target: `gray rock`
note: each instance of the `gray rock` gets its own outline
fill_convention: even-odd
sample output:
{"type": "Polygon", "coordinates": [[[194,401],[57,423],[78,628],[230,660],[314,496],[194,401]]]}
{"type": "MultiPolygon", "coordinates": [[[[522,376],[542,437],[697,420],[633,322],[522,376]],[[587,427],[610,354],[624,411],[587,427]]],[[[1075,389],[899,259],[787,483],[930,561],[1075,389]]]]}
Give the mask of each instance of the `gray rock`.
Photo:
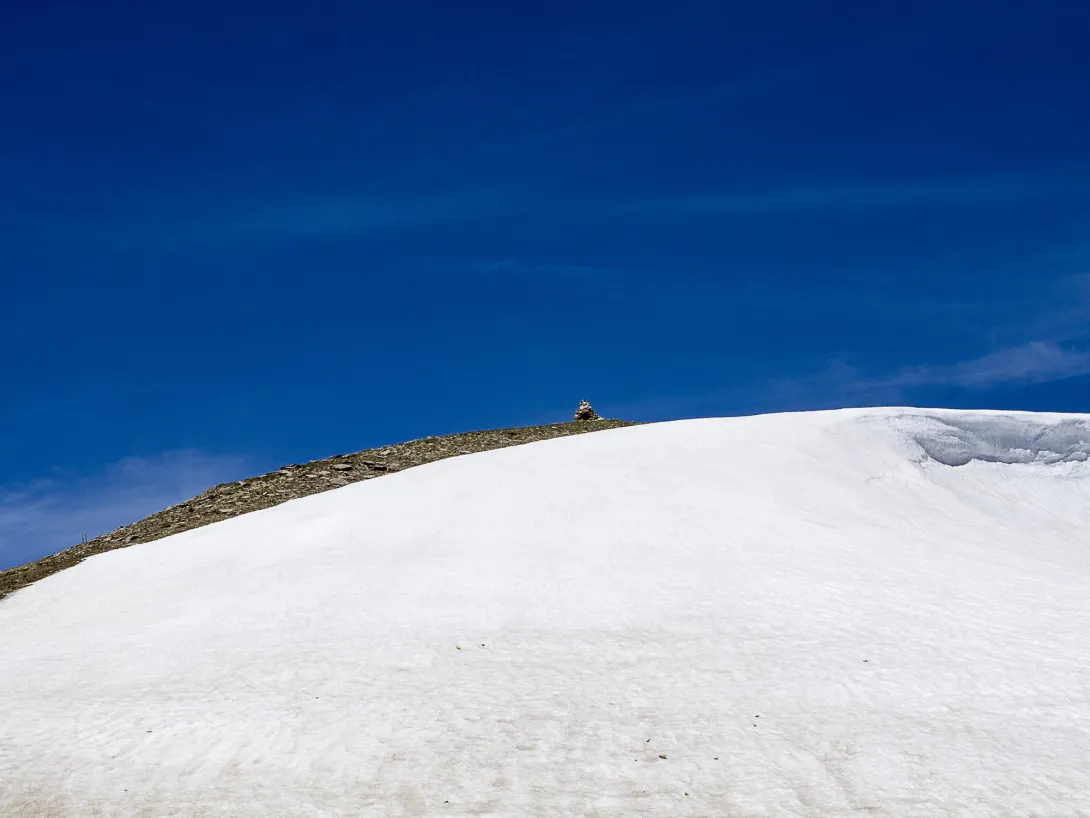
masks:
{"type": "Polygon", "coordinates": [[[578,408],[575,413],[574,418],[575,421],[588,421],[601,419],[586,400],[581,400],[578,408]]]}

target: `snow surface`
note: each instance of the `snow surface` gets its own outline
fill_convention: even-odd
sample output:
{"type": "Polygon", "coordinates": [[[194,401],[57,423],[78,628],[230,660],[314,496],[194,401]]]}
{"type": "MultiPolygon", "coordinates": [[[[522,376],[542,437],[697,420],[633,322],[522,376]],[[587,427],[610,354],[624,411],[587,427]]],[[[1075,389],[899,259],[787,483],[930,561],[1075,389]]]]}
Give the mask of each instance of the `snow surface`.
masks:
{"type": "Polygon", "coordinates": [[[0,601],[0,815],[14,817],[249,816],[815,816],[1090,816],[1090,416],[886,409],[688,421],[607,431],[444,461],[315,496],[152,543],[99,556],[0,601]]]}

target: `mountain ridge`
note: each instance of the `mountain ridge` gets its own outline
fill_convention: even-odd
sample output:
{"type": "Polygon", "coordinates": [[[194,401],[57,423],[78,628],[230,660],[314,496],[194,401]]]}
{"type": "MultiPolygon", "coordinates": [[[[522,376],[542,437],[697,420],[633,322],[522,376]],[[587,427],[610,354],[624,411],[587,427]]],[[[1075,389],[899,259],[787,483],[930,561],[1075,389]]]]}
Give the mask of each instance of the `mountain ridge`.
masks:
{"type": "Polygon", "coordinates": [[[143,544],[286,502],[443,459],[561,437],[635,425],[637,422],[595,417],[591,419],[541,425],[482,430],[426,437],[346,454],[339,454],[303,463],[288,464],[265,474],[213,486],[201,494],[139,520],[37,560],[0,571],[0,601],[16,591],[77,564],[91,556],[134,545],[143,544]]]}
{"type": "MultiPolygon", "coordinates": [[[[323,492],[167,537],[153,547],[112,549],[9,598],[0,609],[0,813],[48,818],[100,815],[289,818],[305,815],[462,816],[644,815],[653,818],[788,814],[813,818],[932,816],[1090,815],[1087,582],[1090,565],[1090,415],[878,408],[635,424],[600,434],[559,435],[536,446],[504,446],[464,458],[465,441],[419,442],[438,462],[383,480],[323,492]]],[[[378,450],[321,478],[271,472],[266,481],[331,481],[336,473],[380,465],[378,450]]]]}

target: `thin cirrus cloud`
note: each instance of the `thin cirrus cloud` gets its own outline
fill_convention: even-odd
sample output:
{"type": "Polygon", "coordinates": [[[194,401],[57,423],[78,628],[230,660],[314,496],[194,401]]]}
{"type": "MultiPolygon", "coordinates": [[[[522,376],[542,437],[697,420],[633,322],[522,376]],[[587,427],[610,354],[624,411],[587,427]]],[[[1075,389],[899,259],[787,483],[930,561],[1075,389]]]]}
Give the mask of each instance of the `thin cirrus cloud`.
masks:
{"type": "Polygon", "coordinates": [[[754,216],[793,211],[826,211],[918,207],[990,208],[1061,197],[1078,207],[1090,207],[1090,170],[1080,168],[1049,169],[1031,173],[978,177],[961,177],[920,181],[902,180],[857,184],[826,184],[781,188],[770,187],[619,197],[605,191],[583,190],[544,192],[512,181],[504,184],[424,190],[411,193],[372,190],[284,193],[264,197],[219,195],[209,200],[157,202],[153,195],[120,200],[111,214],[81,226],[63,223],[48,228],[88,243],[105,243],[113,249],[127,250],[268,245],[283,241],[363,238],[443,225],[489,222],[497,218],[526,217],[542,218],[555,215],[584,220],[640,220],[657,215],[744,214],[754,216]]]}
{"type": "Polygon", "coordinates": [[[412,196],[388,197],[372,193],[286,196],[272,202],[240,198],[233,201],[210,203],[207,208],[194,207],[188,212],[180,213],[166,206],[156,207],[154,201],[146,204],[137,218],[126,213],[114,223],[99,225],[86,235],[86,240],[104,242],[114,249],[133,250],[185,247],[209,247],[216,248],[273,244],[280,241],[350,238],[389,234],[431,225],[457,222],[512,205],[509,194],[500,191],[460,190],[412,196]]]}
{"type": "Polygon", "coordinates": [[[1090,374],[1090,353],[1063,347],[1052,341],[1035,341],[1026,344],[994,351],[973,359],[945,366],[920,366],[904,369],[879,383],[899,387],[948,385],[969,388],[984,388],[1011,383],[1043,383],[1090,374]]]}
{"type": "Polygon", "coordinates": [[[562,263],[542,263],[528,262],[512,259],[495,259],[493,260],[474,260],[454,265],[453,270],[460,273],[521,278],[589,278],[620,277],[630,275],[622,271],[607,267],[562,263]]]}
{"type": "Polygon", "coordinates": [[[589,133],[625,127],[634,127],[649,117],[661,117],[666,111],[689,108],[702,108],[719,105],[755,90],[764,85],[750,79],[731,81],[703,88],[692,88],[605,105],[598,104],[594,111],[504,142],[487,143],[481,148],[484,153],[505,157],[521,154],[556,143],[582,137],[589,133]]]}
{"type": "Polygon", "coordinates": [[[1062,196],[1090,206],[1090,172],[1079,169],[1049,170],[1035,173],[913,181],[899,180],[852,185],[834,184],[792,188],[770,188],[617,199],[588,192],[545,195],[519,187],[460,189],[420,194],[414,197],[387,198],[370,194],[310,198],[271,206],[241,208],[238,214],[217,219],[215,223],[244,237],[258,238],[273,235],[304,237],[364,235],[446,222],[485,220],[500,214],[530,214],[550,211],[622,218],[648,212],[732,212],[757,214],[793,210],[896,208],[910,206],[991,207],[1062,196]]]}
{"type": "Polygon", "coordinates": [[[984,390],[997,387],[1046,383],[1090,375],[1090,352],[1061,345],[1053,341],[1040,340],[995,350],[979,356],[948,364],[907,366],[886,374],[870,375],[842,360],[833,361],[824,371],[807,376],[774,379],[762,393],[779,408],[823,407],[869,403],[891,404],[911,401],[913,390],[928,388],[949,388],[971,390],[984,390]]]}
{"type": "Polygon", "coordinates": [[[1090,208],[1090,172],[1069,169],[1019,175],[880,182],[854,185],[831,184],[792,188],[771,188],[682,194],[674,196],[635,196],[619,198],[587,191],[570,194],[547,194],[514,187],[452,190],[406,198],[388,199],[367,195],[308,199],[271,207],[263,206],[235,217],[216,218],[214,230],[223,230],[244,241],[275,239],[366,236],[437,224],[480,221],[502,216],[562,213],[568,217],[617,219],[638,218],[657,213],[734,213],[756,215],[789,211],[824,211],[916,207],[985,208],[1013,205],[1059,197],[1090,208]]]}
{"type": "Polygon", "coordinates": [[[911,206],[987,206],[1006,205],[1054,196],[1074,198],[1090,205],[1090,175],[1084,170],[1066,170],[1060,172],[1055,170],[1034,174],[970,177],[916,181],[895,180],[864,184],[837,184],[790,188],[719,191],[637,199],[625,206],[630,211],[673,211],[694,213],[711,212],[741,212],[756,213],[795,210],[893,208],[911,206]]]}
{"type": "Polygon", "coordinates": [[[646,421],[700,416],[806,410],[868,405],[902,405],[913,402],[914,390],[945,387],[973,392],[1006,385],[1037,384],[1090,375],[1090,352],[1066,347],[1050,341],[1036,341],[993,351],[980,356],[945,365],[916,365],[903,367],[890,373],[871,375],[843,360],[834,360],[821,372],[777,378],[704,395],[663,395],[611,407],[615,416],[639,418],[646,421]]]}
{"type": "Polygon", "coordinates": [[[118,251],[151,251],[157,254],[182,248],[223,249],[273,246],[281,242],[380,236],[442,224],[457,224],[535,209],[535,197],[504,186],[481,186],[409,191],[370,188],[317,191],[273,191],[266,195],[208,190],[189,195],[159,195],[143,192],[118,193],[96,211],[52,221],[45,225],[29,226],[35,241],[63,239],[79,247],[102,247],[118,251]]]}
{"type": "Polygon", "coordinates": [[[163,453],[152,457],[131,457],[115,462],[98,473],[78,476],[60,474],[16,486],[0,487],[0,570],[40,558],[78,543],[83,535],[90,538],[110,531],[197,495],[212,485],[249,476],[251,472],[249,458],[239,455],[216,455],[189,450],[163,453]]]}

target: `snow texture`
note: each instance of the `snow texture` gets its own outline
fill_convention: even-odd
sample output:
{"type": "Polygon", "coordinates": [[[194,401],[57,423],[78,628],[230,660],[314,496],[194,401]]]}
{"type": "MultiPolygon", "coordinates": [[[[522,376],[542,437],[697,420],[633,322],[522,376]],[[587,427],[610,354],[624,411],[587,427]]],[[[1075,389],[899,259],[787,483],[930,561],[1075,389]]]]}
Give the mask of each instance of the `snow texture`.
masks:
{"type": "Polygon", "coordinates": [[[446,460],[91,559],[0,601],[0,815],[21,818],[432,816],[805,816],[1037,816],[1041,818],[1090,817],[1090,416],[883,409],[698,420],[620,429],[446,460]]]}

